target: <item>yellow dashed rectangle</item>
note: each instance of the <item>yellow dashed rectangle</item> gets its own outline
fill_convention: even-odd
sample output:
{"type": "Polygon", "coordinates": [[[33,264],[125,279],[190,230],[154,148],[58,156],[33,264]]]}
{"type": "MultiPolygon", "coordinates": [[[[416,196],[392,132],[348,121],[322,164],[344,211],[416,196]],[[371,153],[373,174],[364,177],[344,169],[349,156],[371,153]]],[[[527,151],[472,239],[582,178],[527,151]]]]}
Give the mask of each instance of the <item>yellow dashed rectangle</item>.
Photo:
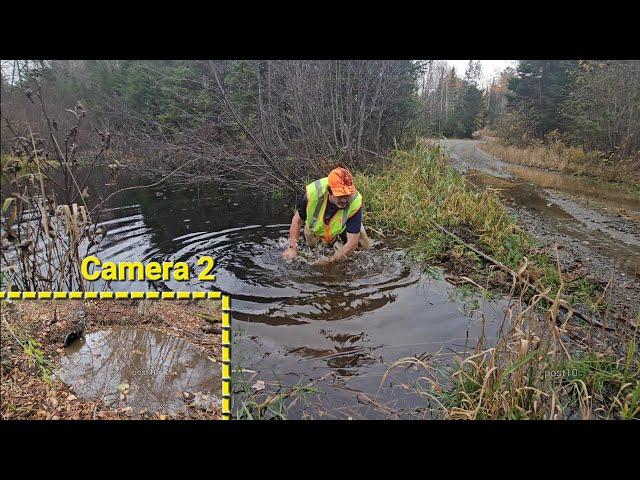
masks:
{"type": "Polygon", "coordinates": [[[37,292],[29,291],[25,292],[5,291],[0,291],[0,299],[53,299],[114,299],[140,299],[144,298],[151,299],[205,299],[222,299],[222,361],[221,365],[222,375],[222,418],[226,420],[231,419],[231,369],[230,362],[231,354],[230,350],[231,338],[230,326],[231,322],[230,307],[230,297],[219,292],[189,292],[185,291],[175,292],[133,292],[119,291],[115,292],[107,291],[100,292],[62,291],[53,292],[49,291],[37,292]]]}
{"type": "Polygon", "coordinates": [[[230,310],[230,297],[227,295],[223,295],[222,298],[222,310],[230,310]]]}

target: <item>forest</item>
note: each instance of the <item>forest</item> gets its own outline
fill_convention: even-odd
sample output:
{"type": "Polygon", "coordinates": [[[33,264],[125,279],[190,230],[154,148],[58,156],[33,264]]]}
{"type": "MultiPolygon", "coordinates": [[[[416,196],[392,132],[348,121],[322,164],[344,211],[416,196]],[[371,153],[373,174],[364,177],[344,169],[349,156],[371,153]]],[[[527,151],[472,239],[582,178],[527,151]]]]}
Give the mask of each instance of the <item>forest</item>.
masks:
{"type": "MultiPolygon", "coordinates": [[[[574,162],[597,161],[614,170],[617,163],[637,165],[640,137],[640,63],[636,61],[559,61],[523,60],[483,85],[480,61],[470,61],[465,71],[460,73],[443,61],[5,61],[2,66],[2,132],[12,129],[18,137],[25,137],[25,126],[45,123],[38,99],[43,96],[58,128],[67,130],[75,118],[67,111],[80,105],[90,113],[90,128],[108,134],[112,148],[139,158],[153,158],[152,164],[136,165],[144,173],[162,176],[182,166],[173,176],[173,181],[198,182],[230,177],[240,184],[276,189],[296,189],[298,179],[319,174],[326,161],[339,160],[358,170],[389,150],[410,143],[423,136],[469,138],[487,131],[505,147],[563,146],[581,150],[574,162]]],[[[5,154],[16,148],[12,136],[4,133],[1,148],[5,154]]],[[[94,150],[102,139],[93,133],[84,139],[94,150]]]]}
{"type": "Polygon", "coordinates": [[[480,60],[469,60],[462,72],[446,60],[340,60],[3,60],[1,64],[0,151],[2,178],[0,229],[0,281],[3,418],[394,419],[640,419],[640,363],[637,346],[640,321],[640,60],[518,60],[491,77],[480,60]],[[153,275],[99,275],[98,264],[155,268],[153,275]],[[330,214],[315,234],[299,212],[317,215],[331,201],[344,215],[330,214]],[[328,181],[335,170],[347,201],[340,207],[328,181]],[[155,275],[161,266],[176,263],[195,275],[155,275]],[[359,238],[351,251],[330,230],[359,238]],[[216,277],[196,275],[207,257],[216,277]],[[223,403],[218,400],[219,372],[225,372],[224,387],[223,403]],[[94,274],[83,275],[84,262],[95,259],[94,274]],[[346,229],[352,218],[360,218],[355,232],[346,229]],[[213,309],[199,300],[226,301],[213,309]],[[310,242],[323,229],[324,241],[310,242]],[[368,234],[368,249],[359,241],[368,234]]]}

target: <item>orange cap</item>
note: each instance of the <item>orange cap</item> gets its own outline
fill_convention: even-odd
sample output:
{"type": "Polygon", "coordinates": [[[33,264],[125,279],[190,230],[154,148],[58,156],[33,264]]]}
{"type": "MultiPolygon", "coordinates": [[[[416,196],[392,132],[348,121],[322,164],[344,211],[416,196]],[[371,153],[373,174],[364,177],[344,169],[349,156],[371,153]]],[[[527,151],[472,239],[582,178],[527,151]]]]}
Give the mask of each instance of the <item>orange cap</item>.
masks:
{"type": "Polygon", "coordinates": [[[350,195],[356,192],[356,189],[353,182],[353,178],[350,172],[344,168],[338,167],[330,172],[328,176],[328,181],[333,195],[339,196],[350,195]]]}

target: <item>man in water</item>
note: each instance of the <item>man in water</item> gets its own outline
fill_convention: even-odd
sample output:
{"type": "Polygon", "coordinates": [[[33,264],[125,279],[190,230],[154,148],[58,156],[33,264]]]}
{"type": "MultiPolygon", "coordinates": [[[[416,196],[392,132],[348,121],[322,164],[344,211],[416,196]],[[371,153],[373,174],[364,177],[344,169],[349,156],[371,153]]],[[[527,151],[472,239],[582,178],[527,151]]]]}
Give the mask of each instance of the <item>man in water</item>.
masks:
{"type": "Polygon", "coordinates": [[[317,180],[306,186],[305,193],[300,196],[297,203],[297,209],[292,219],[289,234],[289,244],[282,256],[286,259],[292,259],[297,255],[298,239],[303,221],[306,244],[313,247],[322,240],[326,245],[333,245],[338,238],[344,244],[327,260],[315,262],[320,265],[326,265],[334,263],[345,258],[358,248],[366,249],[370,248],[371,243],[362,224],[362,195],[356,190],[351,173],[344,168],[336,168],[330,172],[328,176],[317,180]]]}

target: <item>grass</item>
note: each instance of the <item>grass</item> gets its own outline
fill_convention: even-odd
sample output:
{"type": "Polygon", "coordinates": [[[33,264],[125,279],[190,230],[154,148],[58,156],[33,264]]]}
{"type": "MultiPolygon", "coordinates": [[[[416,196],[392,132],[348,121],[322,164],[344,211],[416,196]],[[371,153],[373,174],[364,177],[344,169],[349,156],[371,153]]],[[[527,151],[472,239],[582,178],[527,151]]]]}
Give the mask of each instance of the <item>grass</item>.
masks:
{"type": "Polygon", "coordinates": [[[507,329],[499,334],[494,347],[486,348],[483,340],[479,340],[475,352],[465,357],[459,356],[454,366],[439,372],[436,366],[417,359],[401,359],[389,367],[385,379],[393,368],[404,367],[409,362],[425,371],[425,375],[415,382],[415,391],[426,399],[428,405],[435,405],[434,417],[449,419],[501,419],[505,420],[544,419],[640,419],[640,366],[637,355],[637,344],[634,337],[622,345],[623,353],[614,354],[605,348],[594,347],[571,352],[567,344],[565,326],[557,326],[553,313],[557,305],[541,310],[536,307],[540,299],[533,298],[527,308],[513,308],[508,316],[513,319],[507,329]]]}
{"type": "MultiPolygon", "coordinates": [[[[308,406],[308,395],[322,393],[319,389],[310,384],[304,384],[300,380],[297,385],[287,386],[277,379],[273,382],[265,382],[264,389],[259,391],[254,390],[250,381],[236,377],[234,381],[234,400],[236,404],[234,416],[239,420],[287,420],[287,414],[299,400],[308,406]]],[[[239,368],[240,378],[244,369],[239,368]]],[[[275,371],[272,376],[276,378],[275,371]]]]}
{"type": "MultiPolygon", "coordinates": [[[[429,405],[435,404],[439,416],[452,419],[544,419],[567,418],[639,418],[640,376],[635,340],[626,343],[622,354],[612,352],[603,345],[576,346],[567,337],[572,328],[558,308],[565,294],[573,304],[586,304],[592,311],[607,312],[599,288],[582,278],[565,283],[557,259],[550,257],[508,214],[494,191],[478,191],[470,185],[450,166],[438,146],[420,143],[412,151],[398,151],[386,169],[377,175],[358,174],[355,180],[366,201],[365,222],[391,233],[407,236],[416,241],[408,257],[433,269],[436,264],[445,265],[447,271],[489,283],[490,272],[482,259],[477,254],[443,234],[430,220],[434,220],[463,239],[519,273],[524,278],[542,289],[550,288],[550,302],[537,295],[512,299],[506,322],[488,349],[482,334],[473,354],[458,358],[456,365],[435,376],[428,362],[414,361],[429,372],[416,383],[416,391],[428,399],[429,405]]],[[[463,299],[473,299],[467,285],[455,293],[463,299]]],[[[407,359],[401,359],[390,367],[405,366],[407,359]]],[[[601,331],[590,334],[600,338],[601,331]]],[[[509,278],[501,287],[511,284],[509,278]]]]}
{"type": "Polygon", "coordinates": [[[505,162],[561,172],[566,174],[593,178],[626,185],[637,193],[640,189],[640,177],[638,173],[638,161],[628,160],[613,161],[606,158],[601,152],[587,151],[581,148],[566,146],[560,142],[553,142],[549,144],[520,147],[507,145],[495,140],[480,145],[481,149],[505,162]]]}
{"type": "Polygon", "coordinates": [[[22,348],[23,352],[28,359],[28,363],[33,367],[47,384],[51,384],[51,379],[52,371],[54,367],[52,362],[46,356],[42,343],[31,337],[27,329],[22,328],[17,332],[13,329],[17,326],[12,327],[7,321],[6,325],[8,330],[11,335],[22,348]]]}
{"type": "Polygon", "coordinates": [[[635,340],[628,345],[625,357],[621,358],[614,355],[600,355],[590,352],[581,357],[567,361],[560,369],[566,373],[568,378],[562,380],[563,387],[568,390],[568,408],[575,410],[581,405],[587,402],[596,402],[595,414],[605,418],[610,418],[614,417],[623,419],[640,418],[640,368],[633,362],[637,347],[635,340]],[[590,398],[585,400],[585,392],[590,398]]]}
{"type": "Polygon", "coordinates": [[[234,419],[241,420],[287,420],[289,412],[300,402],[309,407],[309,399],[311,395],[315,396],[323,392],[311,383],[306,384],[301,381],[294,385],[287,385],[279,379],[276,372],[272,369],[270,377],[273,381],[263,381],[262,388],[256,388],[258,372],[243,368],[245,362],[244,353],[236,350],[233,357],[233,387],[234,419]]]}
{"type": "MultiPolygon", "coordinates": [[[[375,174],[357,174],[354,180],[366,201],[364,222],[395,235],[402,235],[412,238],[415,242],[409,253],[409,258],[430,268],[439,263],[455,274],[468,276],[479,282],[485,281],[488,274],[486,262],[476,254],[437,229],[431,221],[436,222],[515,271],[526,265],[524,273],[528,281],[540,288],[551,287],[551,296],[558,292],[562,281],[554,259],[541,249],[532,236],[524,231],[507,212],[498,195],[492,190],[478,190],[467,182],[456,170],[448,165],[441,147],[419,141],[414,149],[407,151],[396,151],[391,161],[382,172],[375,174]]],[[[587,289],[582,287],[566,292],[577,295],[573,302],[597,305],[598,288],[587,289]]],[[[509,278],[503,281],[504,286],[511,283],[509,278]]]]}
{"type": "Polygon", "coordinates": [[[296,401],[301,400],[303,403],[308,404],[308,395],[322,393],[319,389],[306,385],[299,384],[291,387],[278,386],[277,392],[258,395],[249,393],[246,389],[243,395],[237,398],[239,405],[236,410],[236,419],[241,420],[265,420],[269,419],[286,420],[288,412],[296,401]]]}
{"type": "Polygon", "coordinates": [[[469,187],[460,175],[452,168],[447,166],[445,157],[440,147],[431,147],[419,144],[412,151],[397,151],[391,164],[381,173],[374,175],[356,174],[355,182],[366,200],[365,221],[387,230],[416,238],[416,248],[425,260],[434,258],[448,249],[448,238],[439,233],[429,220],[434,220],[445,227],[462,233],[463,238],[470,236],[488,252],[515,269],[532,241],[507,214],[498,197],[490,191],[479,192],[469,187]]]}
{"type": "Polygon", "coordinates": [[[581,304],[586,305],[591,312],[595,312],[599,309],[605,308],[608,304],[603,304],[600,297],[601,295],[598,288],[583,278],[581,278],[569,283],[568,283],[566,287],[571,296],[572,304],[581,304]]]}

